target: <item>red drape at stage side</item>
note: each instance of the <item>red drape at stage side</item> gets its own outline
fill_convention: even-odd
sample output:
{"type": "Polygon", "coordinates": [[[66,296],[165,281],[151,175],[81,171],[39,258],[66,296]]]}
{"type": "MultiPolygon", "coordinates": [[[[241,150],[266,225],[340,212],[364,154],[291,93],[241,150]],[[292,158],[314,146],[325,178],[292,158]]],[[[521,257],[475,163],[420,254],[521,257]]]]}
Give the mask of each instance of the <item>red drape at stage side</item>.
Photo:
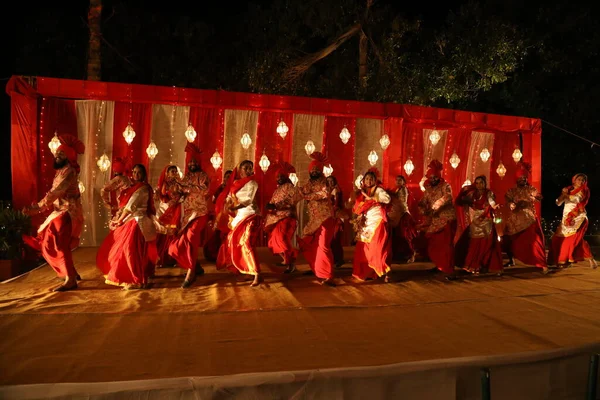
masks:
{"type": "MultiPolygon", "coordinates": [[[[402,174],[407,178],[407,186],[416,203],[421,199],[422,195],[419,185],[420,182],[425,173],[423,166],[423,126],[405,122],[403,125],[402,148],[403,146],[402,163],[402,174]],[[410,176],[404,171],[404,165],[410,156],[414,166],[414,170],[410,176]]],[[[417,208],[411,208],[411,212],[415,212],[417,208]]]]}
{"type": "MultiPolygon", "coordinates": [[[[532,171],[530,181],[530,183],[544,194],[544,189],[541,184],[541,177],[542,173],[541,168],[541,153],[542,149],[541,138],[541,130],[537,130],[533,132],[522,132],[523,142],[523,147],[522,151],[523,155],[523,160],[530,163],[532,166],[532,171]]],[[[537,215],[541,217],[541,202],[537,202],[536,207],[537,215]]]]}
{"type": "Polygon", "coordinates": [[[146,149],[150,142],[150,137],[152,122],[152,104],[121,102],[115,102],[113,125],[113,149],[112,158],[119,157],[129,156],[131,165],[140,163],[145,165],[149,170],[149,161],[146,149]],[[130,121],[136,134],[130,146],[128,146],[123,136],[123,132],[130,121]]]}
{"type": "Polygon", "coordinates": [[[444,170],[443,175],[445,180],[451,184],[453,196],[455,199],[466,179],[466,175],[468,164],[468,160],[471,142],[471,129],[450,128],[448,131],[448,138],[446,142],[445,156],[445,160],[443,160],[444,170]],[[460,162],[456,169],[452,168],[449,160],[455,151],[460,160],[460,162]]]}
{"type": "Polygon", "coordinates": [[[390,144],[387,150],[383,151],[383,172],[382,170],[384,188],[395,188],[395,177],[398,175],[406,175],[402,169],[404,162],[402,159],[403,149],[403,120],[400,118],[389,118],[384,121],[384,133],[386,133],[390,139],[390,144]]]}
{"type": "MultiPolygon", "coordinates": [[[[213,167],[210,160],[216,150],[223,158],[223,126],[222,122],[223,110],[214,108],[190,107],[189,121],[197,132],[195,143],[202,152],[201,159],[202,169],[208,174],[210,181],[209,192],[211,196],[222,182],[223,176],[223,163],[217,171],[213,167]]],[[[186,154],[186,165],[189,160],[186,154]]]]}
{"type": "Polygon", "coordinates": [[[45,144],[39,142],[37,132],[38,96],[27,86],[22,84],[19,80],[11,79],[7,88],[7,92],[11,97],[11,154],[12,188],[12,204],[15,209],[21,209],[37,199],[42,191],[39,178],[32,176],[32,171],[39,171],[38,154],[39,148],[45,144]]]}
{"type": "Polygon", "coordinates": [[[512,158],[512,153],[519,144],[519,135],[516,131],[515,133],[496,133],[494,137],[494,144],[493,153],[490,162],[491,162],[490,175],[491,179],[488,183],[489,188],[496,194],[496,201],[500,204],[505,205],[504,196],[508,189],[515,186],[516,182],[515,178],[516,168],[517,165],[512,158]],[[502,179],[496,171],[501,160],[506,169],[506,175],[502,179]]]}
{"type": "Polygon", "coordinates": [[[323,144],[324,153],[327,157],[333,169],[333,176],[335,176],[345,198],[349,197],[354,188],[355,173],[357,175],[362,174],[366,171],[354,171],[354,153],[356,134],[356,119],[347,117],[333,117],[329,116],[325,125],[325,132],[323,144]],[[351,136],[348,142],[345,145],[341,140],[339,135],[345,125],[349,131],[351,136]]]}

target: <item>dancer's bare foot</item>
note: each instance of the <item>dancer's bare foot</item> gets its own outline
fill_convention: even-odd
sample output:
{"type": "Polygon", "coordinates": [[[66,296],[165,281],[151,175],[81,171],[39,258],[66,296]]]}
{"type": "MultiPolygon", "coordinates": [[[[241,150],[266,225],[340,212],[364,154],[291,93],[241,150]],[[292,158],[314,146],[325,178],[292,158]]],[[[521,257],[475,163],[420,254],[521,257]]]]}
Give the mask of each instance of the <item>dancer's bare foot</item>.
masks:
{"type": "Polygon", "coordinates": [[[389,273],[385,275],[384,278],[384,282],[386,283],[390,283],[391,281],[391,277],[389,273]]]}
{"type": "Polygon", "coordinates": [[[254,277],[254,279],[251,285],[253,287],[259,286],[260,284],[263,280],[261,275],[260,274],[256,274],[254,277]]]}
{"type": "Polygon", "coordinates": [[[549,274],[550,271],[548,267],[543,267],[542,269],[542,273],[545,275],[549,274]]]}
{"type": "Polygon", "coordinates": [[[598,264],[596,260],[593,258],[589,260],[590,266],[593,270],[594,269],[598,268],[598,264]]]}
{"type": "Polygon", "coordinates": [[[415,262],[416,254],[417,253],[413,253],[413,255],[408,259],[406,263],[409,264],[413,263],[415,262]]]}
{"type": "Polygon", "coordinates": [[[77,278],[75,277],[66,277],[64,283],[52,289],[53,292],[61,292],[73,290],[77,289],[78,285],[77,284],[77,278]]]}

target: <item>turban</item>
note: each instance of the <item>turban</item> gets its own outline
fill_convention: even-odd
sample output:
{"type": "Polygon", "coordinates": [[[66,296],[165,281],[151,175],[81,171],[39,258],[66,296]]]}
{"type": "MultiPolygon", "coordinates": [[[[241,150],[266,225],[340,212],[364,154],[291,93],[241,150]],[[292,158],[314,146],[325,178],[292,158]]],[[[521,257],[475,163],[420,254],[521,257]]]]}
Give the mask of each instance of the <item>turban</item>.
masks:
{"type": "Polygon", "coordinates": [[[85,145],[77,137],[70,135],[60,135],[59,138],[61,145],[57,148],[57,152],[62,151],[67,158],[71,166],[79,173],[80,169],[79,165],[77,162],[77,154],[83,154],[85,150],[85,145]]]}
{"type": "Polygon", "coordinates": [[[523,161],[519,161],[516,172],[515,177],[517,180],[522,177],[529,179],[531,172],[532,169],[531,164],[528,163],[523,161]]]}
{"type": "Polygon", "coordinates": [[[313,152],[310,156],[313,160],[309,165],[309,172],[313,170],[315,167],[321,171],[322,171],[327,161],[327,157],[323,154],[320,152],[313,152]]]}
{"type": "Polygon", "coordinates": [[[428,178],[433,175],[439,178],[441,178],[441,174],[443,169],[443,165],[436,158],[429,163],[426,175],[428,178]]]}
{"type": "Polygon", "coordinates": [[[126,157],[117,157],[113,159],[112,169],[113,173],[124,174],[129,168],[129,159],[126,157]]]}
{"type": "Polygon", "coordinates": [[[188,162],[193,159],[196,163],[200,165],[200,160],[201,162],[200,156],[202,152],[195,144],[191,143],[188,142],[185,148],[185,151],[188,156],[188,162]]]}
{"type": "Polygon", "coordinates": [[[279,161],[277,165],[276,166],[277,175],[283,175],[287,177],[289,174],[294,173],[296,172],[295,168],[290,164],[284,161],[279,161]]]}

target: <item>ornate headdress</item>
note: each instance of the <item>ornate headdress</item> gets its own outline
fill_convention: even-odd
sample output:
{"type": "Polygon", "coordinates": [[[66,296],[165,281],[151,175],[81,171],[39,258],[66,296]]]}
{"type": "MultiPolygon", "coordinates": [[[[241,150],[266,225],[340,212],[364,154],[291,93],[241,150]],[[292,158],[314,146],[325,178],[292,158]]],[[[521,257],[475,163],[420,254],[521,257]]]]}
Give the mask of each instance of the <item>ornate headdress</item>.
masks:
{"type": "Polygon", "coordinates": [[[309,172],[313,170],[315,167],[322,171],[323,167],[324,167],[326,162],[328,161],[326,156],[323,153],[319,152],[313,152],[310,156],[313,160],[309,165],[309,172]]]}
{"type": "Polygon", "coordinates": [[[296,172],[295,167],[288,163],[284,161],[279,161],[276,165],[276,167],[277,175],[281,174],[282,175],[289,176],[290,173],[294,173],[296,172]]]}
{"type": "Polygon", "coordinates": [[[192,159],[199,165],[201,165],[201,160],[200,156],[202,152],[195,144],[191,143],[188,142],[185,148],[185,152],[187,156],[188,160],[188,162],[192,159]]]}
{"type": "Polygon", "coordinates": [[[57,152],[62,151],[67,158],[71,166],[76,169],[78,174],[80,170],[79,164],[77,162],[77,154],[83,154],[85,150],[85,144],[76,137],[72,135],[64,134],[66,135],[60,135],[59,138],[61,145],[57,148],[57,152]]]}
{"type": "Polygon", "coordinates": [[[515,175],[515,179],[518,179],[522,177],[529,179],[529,178],[531,174],[532,168],[531,164],[521,160],[517,165],[517,169],[515,175]]]}
{"type": "Polygon", "coordinates": [[[426,174],[427,177],[433,175],[437,177],[441,178],[441,174],[443,170],[443,166],[439,160],[435,159],[428,164],[428,168],[426,174]]]}
{"type": "Polygon", "coordinates": [[[113,159],[112,168],[112,172],[114,173],[123,174],[130,169],[130,159],[127,157],[116,157],[113,159]]]}

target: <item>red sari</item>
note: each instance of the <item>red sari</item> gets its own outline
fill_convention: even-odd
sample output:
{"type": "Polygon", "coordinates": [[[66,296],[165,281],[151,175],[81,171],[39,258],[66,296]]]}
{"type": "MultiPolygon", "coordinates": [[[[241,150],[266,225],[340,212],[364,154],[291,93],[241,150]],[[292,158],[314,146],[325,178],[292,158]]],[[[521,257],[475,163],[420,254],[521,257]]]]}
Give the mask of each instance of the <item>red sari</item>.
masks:
{"type": "Polygon", "coordinates": [[[379,186],[373,186],[367,194],[370,198],[366,198],[363,193],[359,194],[354,205],[353,211],[356,215],[358,220],[357,227],[356,245],[353,266],[353,276],[359,280],[380,277],[388,273],[391,269],[388,263],[388,259],[391,254],[391,243],[389,235],[389,229],[386,209],[385,205],[389,204],[391,200],[390,196],[384,189],[379,186]]]}
{"type": "Polygon", "coordinates": [[[455,250],[456,265],[472,273],[487,272],[497,272],[503,270],[501,247],[493,220],[494,216],[493,208],[495,204],[494,193],[487,189],[481,193],[472,185],[463,188],[457,197],[458,239],[455,250]]]}
{"type": "Polygon", "coordinates": [[[297,222],[295,207],[297,199],[297,192],[290,180],[278,186],[275,190],[269,203],[276,207],[269,211],[265,219],[264,229],[268,236],[268,246],[272,253],[282,256],[284,265],[289,265],[293,264],[296,258],[296,251],[292,245],[291,240],[296,232],[297,222]]]}
{"type": "MultiPolygon", "coordinates": [[[[567,187],[567,196],[561,196],[556,202],[560,207],[564,202],[563,216],[560,224],[557,228],[551,240],[550,250],[548,256],[548,264],[560,266],[574,262],[594,259],[588,242],[583,239],[588,227],[588,220],[585,207],[589,201],[590,195],[587,181],[578,188],[571,186],[567,187]]],[[[579,174],[573,177],[572,182],[574,183],[579,174]]]]}
{"type": "MultiPolygon", "coordinates": [[[[177,182],[168,182],[167,177],[168,169],[173,166],[169,165],[163,169],[159,178],[157,195],[160,201],[160,208],[158,218],[158,223],[165,229],[172,229],[179,230],[181,226],[182,208],[180,200],[182,194],[181,185],[177,182]]],[[[162,266],[175,264],[176,261],[168,254],[168,249],[174,240],[174,236],[163,233],[159,233],[157,237],[157,247],[159,262],[162,266]]]]}
{"type": "Polygon", "coordinates": [[[156,230],[151,217],[156,213],[152,196],[152,188],[145,182],[138,182],[131,187],[123,191],[120,200],[120,207],[128,210],[132,213],[124,220],[122,225],[111,231],[100,246],[97,255],[96,264],[105,277],[105,283],[113,285],[121,286],[134,285],[145,285],[152,274],[157,256],[156,251],[156,230]]]}
{"type": "Polygon", "coordinates": [[[230,188],[228,197],[233,201],[233,205],[246,204],[246,206],[236,210],[234,217],[230,224],[231,229],[227,236],[226,241],[221,245],[217,259],[216,266],[218,270],[226,268],[235,273],[254,275],[260,274],[260,265],[256,258],[255,248],[262,222],[260,216],[256,212],[257,207],[254,200],[258,186],[253,176],[243,178],[239,178],[239,168],[236,168],[230,178],[230,188]]]}
{"type": "Polygon", "coordinates": [[[216,261],[218,256],[219,250],[223,242],[225,242],[229,231],[228,222],[229,224],[229,215],[225,209],[225,202],[230,190],[228,183],[226,183],[223,187],[215,193],[216,200],[215,201],[214,208],[215,218],[213,228],[214,230],[211,236],[208,240],[203,249],[205,258],[210,261],[216,261]]]}
{"type": "Polygon", "coordinates": [[[388,212],[388,218],[391,230],[393,255],[393,259],[397,260],[403,257],[412,258],[415,254],[415,249],[414,242],[417,236],[416,223],[409,210],[409,203],[411,203],[412,197],[409,192],[407,186],[397,188],[395,191],[389,191],[391,199],[391,206],[388,212]]]}

